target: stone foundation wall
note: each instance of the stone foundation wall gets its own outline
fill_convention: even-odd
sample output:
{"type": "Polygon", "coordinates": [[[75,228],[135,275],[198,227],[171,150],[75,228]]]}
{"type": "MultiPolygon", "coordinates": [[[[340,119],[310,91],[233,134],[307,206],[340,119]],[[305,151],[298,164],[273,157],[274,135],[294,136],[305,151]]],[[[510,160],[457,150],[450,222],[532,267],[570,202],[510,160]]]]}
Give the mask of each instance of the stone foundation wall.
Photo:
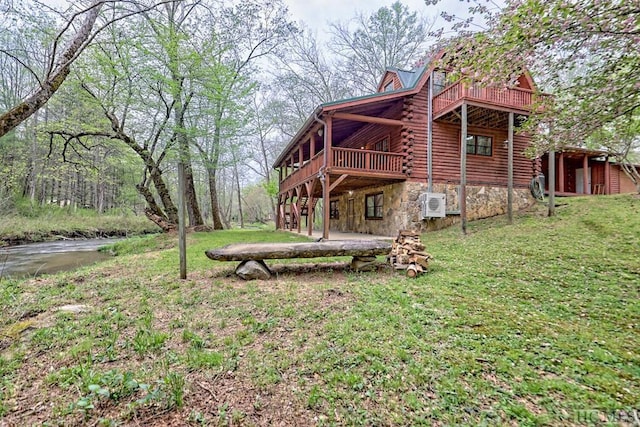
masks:
{"type": "MultiPolygon", "coordinates": [[[[404,229],[413,230],[421,232],[444,228],[459,222],[459,186],[451,184],[433,184],[433,192],[446,194],[447,206],[447,217],[425,220],[421,219],[420,205],[418,201],[420,194],[427,192],[427,183],[404,182],[377,187],[371,187],[330,198],[338,201],[338,209],[339,217],[330,221],[330,229],[336,231],[395,236],[399,230],[404,229]],[[379,193],[383,192],[383,219],[365,219],[365,199],[366,195],[379,193]],[[352,227],[348,227],[348,200],[353,198],[354,213],[352,221],[352,227]]],[[[507,189],[502,187],[476,186],[467,186],[467,219],[472,220],[505,214],[507,210],[507,189]]],[[[515,211],[530,207],[535,201],[528,189],[516,188],[514,192],[513,206],[515,211]]]]}

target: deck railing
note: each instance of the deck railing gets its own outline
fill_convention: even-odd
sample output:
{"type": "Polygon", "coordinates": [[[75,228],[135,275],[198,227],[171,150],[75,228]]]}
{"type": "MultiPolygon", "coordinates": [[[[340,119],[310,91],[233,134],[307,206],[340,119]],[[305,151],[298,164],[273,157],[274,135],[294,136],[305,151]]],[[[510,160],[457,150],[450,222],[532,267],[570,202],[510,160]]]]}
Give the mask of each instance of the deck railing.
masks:
{"type": "Polygon", "coordinates": [[[280,189],[287,189],[292,187],[301,182],[303,182],[308,178],[318,172],[324,163],[324,153],[325,152],[321,151],[308,161],[304,163],[302,167],[294,172],[283,180],[280,185],[280,189]]]}
{"type": "MultiPolygon", "coordinates": [[[[403,154],[356,149],[333,147],[331,151],[332,156],[329,167],[335,169],[339,169],[343,172],[350,172],[356,174],[364,172],[369,173],[383,173],[387,175],[392,174],[400,176],[403,174],[403,154]]],[[[281,190],[289,189],[305,181],[310,177],[318,173],[324,164],[324,152],[322,151],[314,156],[312,159],[304,163],[302,167],[283,179],[279,186],[281,190]]]]}
{"type": "Polygon", "coordinates": [[[404,155],[399,153],[393,153],[358,149],[338,148],[333,148],[333,168],[346,169],[358,171],[392,173],[402,174],[403,161],[404,155]]]}
{"type": "Polygon", "coordinates": [[[482,87],[478,85],[468,86],[462,82],[458,82],[446,88],[440,93],[433,98],[433,109],[435,114],[443,110],[448,106],[463,98],[483,102],[487,102],[496,105],[527,110],[531,109],[534,99],[534,93],[530,90],[518,88],[503,89],[492,87],[482,87]]]}

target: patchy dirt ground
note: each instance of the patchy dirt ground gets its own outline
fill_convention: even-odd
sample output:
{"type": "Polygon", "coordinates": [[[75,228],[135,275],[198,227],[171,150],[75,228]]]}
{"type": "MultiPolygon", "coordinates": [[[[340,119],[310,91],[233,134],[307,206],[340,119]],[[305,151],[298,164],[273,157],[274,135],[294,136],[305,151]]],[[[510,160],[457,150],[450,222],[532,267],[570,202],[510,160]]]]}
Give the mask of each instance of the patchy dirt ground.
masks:
{"type": "MultiPolygon", "coordinates": [[[[191,274],[188,281],[179,282],[160,276],[139,280],[138,286],[121,285],[133,279],[132,273],[117,266],[98,267],[90,274],[69,275],[63,280],[55,277],[39,278],[26,282],[15,313],[17,321],[4,328],[0,342],[3,360],[22,359],[5,390],[4,411],[0,426],[43,425],[161,425],[176,426],[207,423],[235,425],[288,426],[317,425],[323,415],[308,404],[307,396],[314,383],[314,373],[305,371],[305,354],[323,335],[323,323],[327,313],[337,313],[355,303],[347,284],[352,273],[344,263],[274,265],[272,280],[247,282],[234,277],[232,268],[222,267],[208,272],[191,274]],[[145,381],[157,389],[156,396],[136,386],[119,398],[113,395],[122,384],[101,384],[109,372],[132,373],[138,383],[145,381]],[[160,351],[138,351],[134,349],[143,329],[144,316],[151,319],[145,326],[164,337],[160,351]],[[178,372],[182,382],[180,402],[172,401],[166,379],[170,372],[178,372]],[[196,351],[200,354],[220,353],[220,361],[200,367],[189,359],[196,351]],[[110,397],[98,396],[90,392],[93,383],[109,389],[110,397]],[[90,395],[90,407],[80,407],[78,402],[90,395]],[[198,337],[198,346],[193,346],[191,334],[198,337]],[[47,303],[42,301],[43,293],[48,295],[47,303]]],[[[148,261],[154,254],[144,254],[139,257],[148,261]]],[[[388,270],[381,266],[379,274],[389,274],[388,270]]]]}

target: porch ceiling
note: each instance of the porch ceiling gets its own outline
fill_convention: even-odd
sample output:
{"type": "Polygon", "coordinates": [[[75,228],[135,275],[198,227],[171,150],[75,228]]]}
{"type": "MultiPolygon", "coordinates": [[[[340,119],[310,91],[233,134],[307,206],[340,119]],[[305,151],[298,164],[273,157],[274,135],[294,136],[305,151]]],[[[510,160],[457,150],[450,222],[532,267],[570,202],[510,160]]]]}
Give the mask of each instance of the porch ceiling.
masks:
{"type": "MultiPolygon", "coordinates": [[[[364,104],[342,107],[338,109],[332,109],[328,108],[323,111],[323,116],[330,115],[335,112],[355,114],[380,118],[399,119],[404,101],[404,97],[399,97],[394,99],[389,99],[374,101],[364,104]]],[[[367,126],[371,125],[370,123],[345,119],[332,118],[332,146],[340,146],[343,141],[367,126]]],[[[317,123],[314,121],[307,124],[307,129],[291,147],[288,151],[289,154],[293,154],[294,161],[298,162],[298,148],[302,144],[303,157],[307,160],[310,156],[309,137],[309,132],[317,128],[317,123]]],[[[316,146],[315,152],[318,153],[323,149],[323,137],[315,134],[316,146]]],[[[282,153],[280,157],[285,157],[282,153]]]]}
{"type": "Polygon", "coordinates": [[[561,151],[565,159],[577,159],[582,160],[585,155],[590,158],[595,158],[606,157],[608,153],[606,151],[596,150],[578,148],[572,149],[573,148],[568,148],[561,151]]]}
{"type": "MultiPolygon", "coordinates": [[[[372,177],[357,175],[349,175],[348,177],[339,183],[336,187],[331,190],[331,197],[346,193],[351,190],[356,190],[368,187],[379,186],[400,182],[406,180],[403,178],[388,178],[372,177]]],[[[322,198],[322,186],[318,184],[315,188],[313,196],[316,198],[322,198]]],[[[341,174],[337,174],[331,173],[330,176],[331,183],[336,182],[337,179],[340,178],[341,174]]]]}
{"type": "MultiPolygon", "coordinates": [[[[467,122],[469,126],[473,126],[491,128],[508,128],[508,121],[509,111],[491,108],[484,106],[472,104],[468,104],[467,111],[467,122]]],[[[436,118],[437,121],[461,125],[461,107],[459,106],[451,110],[436,118]]],[[[515,111],[515,123],[516,127],[522,124],[527,116],[515,111]]]]}
{"type": "MultiPolygon", "coordinates": [[[[336,110],[342,113],[348,113],[381,118],[399,119],[404,99],[405,98],[397,98],[382,101],[374,102],[336,110]]],[[[333,126],[332,125],[333,144],[338,145],[344,140],[360,130],[364,127],[370,125],[369,123],[343,119],[334,119],[332,120],[333,126]]]]}

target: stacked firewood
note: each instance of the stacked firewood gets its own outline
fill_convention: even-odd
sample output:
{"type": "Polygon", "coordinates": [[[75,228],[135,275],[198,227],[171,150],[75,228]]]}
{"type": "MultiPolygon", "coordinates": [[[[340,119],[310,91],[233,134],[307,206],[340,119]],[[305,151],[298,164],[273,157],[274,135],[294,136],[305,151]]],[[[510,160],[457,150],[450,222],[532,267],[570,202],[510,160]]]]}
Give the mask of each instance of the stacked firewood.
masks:
{"type": "Polygon", "coordinates": [[[429,266],[429,260],[433,258],[429,253],[425,252],[425,245],[421,242],[419,233],[402,229],[392,244],[392,248],[390,253],[387,258],[390,264],[396,269],[402,269],[407,271],[407,276],[411,277],[415,277],[419,274],[427,270],[429,266]]]}

